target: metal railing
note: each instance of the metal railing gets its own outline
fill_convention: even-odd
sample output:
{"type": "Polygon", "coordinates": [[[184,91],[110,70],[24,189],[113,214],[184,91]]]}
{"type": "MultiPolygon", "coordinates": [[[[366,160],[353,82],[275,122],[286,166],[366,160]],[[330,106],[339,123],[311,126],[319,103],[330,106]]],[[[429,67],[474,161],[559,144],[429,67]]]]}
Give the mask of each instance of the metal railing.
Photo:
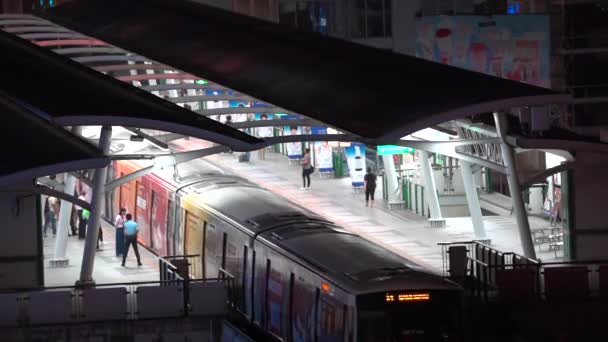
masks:
{"type": "Polygon", "coordinates": [[[608,297],[608,260],[573,261],[561,262],[543,262],[525,257],[516,253],[501,252],[480,241],[468,241],[452,243],[440,243],[442,250],[442,266],[444,275],[463,285],[470,296],[479,298],[487,301],[492,299],[515,301],[531,300],[540,301],[550,301],[556,299],[561,301],[574,300],[596,297],[608,297]]]}
{"type": "Polygon", "coordinates": [[[181,268],[173,264],[176,260],[196,260],[196,256],[171,256],[172,262],[164,258],[159,258],[160,280],[140,282],[100,284],[89,287],[66,286],[0,290],[0,326],[32,326],[52,324],[72,324],[156,318],[177,318],[192,315],[203,316],[224,315],[228,309],[236,307],[235,299],[234,276],[221,268],[217,278],[196,279],[190,276],[190,267],[195,263],[188,263],[184,277],[181,268]]]}
{"type": "MultiPolygon", "coordinates": [[[[490,246],[486,240],[475,240],[473,241],[442,243],[437,244],[441,247],[442,257],[442,267],[443,275],[452,279],[460,283],[467,289],[469,294],[475,297],[480,297],[486,300],[496,295],[496,292],[499,287],[500,275],[501,271],[525,268],[531,270],[538,274],[540,267],[540,262],[536,260],[525,257],[516,253],[500,251],[490,246]]],[[[539,279],[534,287],[537,287],[539,279]]]]}

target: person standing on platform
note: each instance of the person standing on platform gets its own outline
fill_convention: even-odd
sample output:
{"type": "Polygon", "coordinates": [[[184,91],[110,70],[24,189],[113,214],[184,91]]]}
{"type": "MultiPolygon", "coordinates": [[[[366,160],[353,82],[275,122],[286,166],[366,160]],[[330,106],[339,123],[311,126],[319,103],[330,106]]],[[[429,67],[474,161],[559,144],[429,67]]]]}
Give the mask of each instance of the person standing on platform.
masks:
{"type": "Polygon", "coordinates": [[[90,211],[82,207],[79,220],[79,238],[83,240],[86,236],[86,230],[88,222],[90,215],[90,211]],[[81,230],[82,232],[82,238],[81,235],[81,230]]]}
{"type": "Polygon", "coordinates": [[[98,235],[97,246],[97,250],[101,250],[100,245],[101,244],[103,244],[103,233],[101,225],[100,225],[98,229],[98,235]]]}
{"type": "Polygon", "coordinates": [[[300,189],[305,189],[310,188],[311,178],[310,180],[310,175],[314,172],[314,168],[311,163],[310,150],[311,149],[307,148],[306,147],[304,155],[301,162],[302,168],[303,187],[300,189]]]}
{"type": "Polygon", "coordinates": [[[56,235],[57,225],[57,198],[50,196],[46,199],[44,211],[45,213],[44,233],[44,237],[47,237],[47,230],[50,224],[54,236],[56,235]]]}
{"type": "Polygon", "coordinates": [[[138,266],[142,266],[138,249],[137,238],[138,231],[138,227],[137,223],[132,220],[132,215],[128,213],[126,216],[126,220],[128,220],[124,223],[125,235],[125,246],[122,261],[122,265],[124,268],[126,259],[128,255],[129,248],[132,244],[135,255],[138,263],[138,266]]]}
{"type": "Polygon", "coordinates": [[[78,218],[77,217],[77,213],[76,206],[72,204],[70,218],[70,223],[71,235],[73,236],[77,235],[77,228],[78,230],[77,222],[78,218]]]}
{"type": "Polygon", "coordinates": [[[125,208],[120,208],[119,213],[115,219],[114,225],[116,229],[116,256],[122,256],[124,249],[125,243],[124,245],[125,239],[124,230],[126,210],[125,208]]]}
{"type": "Polygon", "coordinates": [[[374,204],[374,196],[376,185],[376,181],[377,177],[376,176],[371,170],[372,169],[368,167],[367,169],[367,173],[364,177],[365,196],[366,206],[373,208],[374,204]],[[371,201],[370,203],[370,199],[371,197],[371,201]]]}
{"type": "MultiPolygon", "coordinates": [[[[85,239],[86,233],[87,220],[83,218],[83,208],[79,206],[76,206],[77,211],[79,220],[78,229],[78,235],[79,239],[85,239]]],[[[86,191],[82,190],[78,199],[83,200],[81,201],[86,201],[86,191]]]]}

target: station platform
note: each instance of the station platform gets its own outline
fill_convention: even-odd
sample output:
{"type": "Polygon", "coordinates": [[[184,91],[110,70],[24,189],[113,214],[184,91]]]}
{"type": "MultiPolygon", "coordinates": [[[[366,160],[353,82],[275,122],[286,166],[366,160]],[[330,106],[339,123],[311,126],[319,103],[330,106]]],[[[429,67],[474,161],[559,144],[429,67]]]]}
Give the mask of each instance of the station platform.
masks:
{"type": "MultiPolygon", "coordinates": [[[[123,283],[153,281],[159,281],[158,258],[140,245],[139,248],[142,264],[141,268],[137,266],[137,260],[131,248],[124,268],[121,266],[122,258],[115,255],[115,232],[113,227],[108,223],[102,220],[102,227],[104,240],[96,254],[93,277],[97,284],[123,283]]],[[[67,245],[66,254],[70,264],[66,267],[54,267],[50,265],[50,260],[54,259],[55,237],[51,234],[44,239],[44,283],[46,287],[57,286],[73,286],[78,278],[79,280],[85,240],[79,240],[77,236],[69,236],[67,245]]]]}
{"type": "MultiPolygon", "coordinates": [[[[382,199],[381,187],[377,187],[375,208],[365,207],[364,193],[353,191],[349,178],[320,178],[318,173],[312,174],[311,189],[302,190],[301,170],[299,166],[290,166],[286,157],[278,153],[266,152],[264,161],[257,159],[257,152],[253,152],[249,162],[238,162],[238,153],[212,155],[205,159],[226,171],[247,179],[339,224],[348,230],[358,234],[402,256],[438,272],[442,270],[442,261],[441,248],[438,243],[471,241],[475,238],[470,217],[446,218],[447,228],[432,228],[425,218],[406,209],[389,209],[382,199]]],[[[488,201],[498,202],[503,210],[496,210],[495,215],[484,216],[486,231],[493,247],[504,252],[522,253],[515,217],[506,209],[508,198],[490,194],[488,201]]],[[[561,260],[561,254],[549,249],[547,245],[536,246],[537,257],[544,261],[552,261],[561,260]]],[[[529,216],[531,230],[550,229],[549,220],[535,216],[529,216]]]]}

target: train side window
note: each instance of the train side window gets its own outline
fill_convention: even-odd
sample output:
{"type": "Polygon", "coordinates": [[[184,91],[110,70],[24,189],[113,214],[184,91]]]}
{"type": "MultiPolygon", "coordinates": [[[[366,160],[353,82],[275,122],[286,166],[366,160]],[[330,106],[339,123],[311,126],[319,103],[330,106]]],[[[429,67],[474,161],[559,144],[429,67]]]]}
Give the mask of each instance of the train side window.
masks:
{"type": "Polygon", "coordinates": [[[292,341],[312,342],[315,341],[315,306],[317,295],[313,286],[304,282],[301,276],[297,276],[294,280],[293,289],[292,293],[294,294],[291,307],[291,329],[292,341]]]}
{"type": "Polygon", "coordinates": [[[267,264],[267,278],[266,301],[267,305],[266,310],[267,327],[269,331],[278,336],[283,337],[286,335],[284,329],[283,321],[287,313],[285,304],[287,297],[285,297],[286,293],[286,288],[287,282],[283,274],[277,270],[276,265],[281,265],[280,263],[276,263],[275,267],[273,268],[269,258],[267,264]]]}
{"type": "Polygon", "coordinates": [[[150,244],[150,248],[154,249],[155,250],[159,247],[155,245],[155,239],[156,233],[154,227],[154,215],[156,211],[156,192],[153,190],[151,190],[150,204],[150,208],[148,221],[150,224],[149,223],[150,244]]]}
{"type": "Polygon", "coordinates": [[[172,233],[175,228],[173,223],[176,213],[172,211],[174,202],[170,199],[168,199],[167,204],[166,229],[164,239],[165,237],[165,247],[164,245],[166,255],[175,255],[173,248],[170,244],[170,241],[174,241],[175,237],[172,233]]]}
{"type": "Polygon", "coordinates": [[[206,273],[207,275],[206,268],[206,253],[207,247],[206,249],[207,239],[207,221],[204,221],[203,225],[202,244],[201,258],[202,272],[202,278],[206,278],[206,273]]]}
{"type": "Polygon", "coordinates": [[[344,339],[344,322],[345,324],[344,315],[345,314],[344,305],[337,304],[334,300],[321,295],[319,302],[319,311],[318,315],[319,323],[319,340],[323,341],[338,342],[342,342],[344,339]]]}
{"type": "Polygon", "coordinates": [[[223,235],[222,247],[221,264],[221,268],[224,270],[226,270],[226,260],[227,242],[227,233],[224,232],[223,235]]]}
{"type": "Polygon", "coordinates": [[[239,306],[243,312],[248,313],[246,301],[246,298],[248,286],[248,278],[247,274],[248,262],[248,247],[244,245],[243,249],[243,253],[242,274],[241,281],[242,285],[241,287],[242,291],[239,306]]]}

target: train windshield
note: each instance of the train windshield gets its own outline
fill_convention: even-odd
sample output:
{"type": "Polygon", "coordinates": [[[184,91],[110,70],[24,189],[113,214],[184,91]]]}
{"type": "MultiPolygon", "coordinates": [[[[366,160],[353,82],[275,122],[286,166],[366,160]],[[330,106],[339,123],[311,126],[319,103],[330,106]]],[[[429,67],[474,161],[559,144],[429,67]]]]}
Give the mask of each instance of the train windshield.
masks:
{"type": "Polygon", "coordinates": [[[431,341],[457,341],[460,334],[460,303],[458,297],[446,294],[411,293],[389,293],[381,296],[377,294],[364,296],[358,300],[358,341],[373,342],[408,342],[431,341]]]}

